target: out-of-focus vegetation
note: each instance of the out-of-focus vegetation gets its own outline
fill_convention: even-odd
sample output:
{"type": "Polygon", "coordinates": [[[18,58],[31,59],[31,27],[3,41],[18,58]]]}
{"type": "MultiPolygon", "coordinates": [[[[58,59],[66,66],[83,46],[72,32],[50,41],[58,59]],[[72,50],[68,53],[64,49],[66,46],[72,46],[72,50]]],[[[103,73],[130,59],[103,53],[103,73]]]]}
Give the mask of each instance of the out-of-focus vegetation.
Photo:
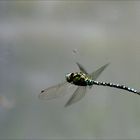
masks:
{"type": "Polygon", "coordinates": [[[27,138],[50,138],[59,139],[80,138],[124,139],[140,139],[140,96],[131,94],[125,91],[110,88],[100,87],[93,87],[81,101],[65,109],[64,106],[70,95],[61,99],[46,102],[38,100],[38,95],[41,90],[64,80],[66,73],[79,70],[74,62],[79,62],[85,66],[89,72],[91,72],[106,63],[110,62],[110,65],[99,78],[99,80],[111,82],[121,83],[140,90],[140,2],[138,1],[62,1],[0,1],[0,138],[10,139],[27,138]],[[75,51],[73,55],[73,50],[75,51]]]}

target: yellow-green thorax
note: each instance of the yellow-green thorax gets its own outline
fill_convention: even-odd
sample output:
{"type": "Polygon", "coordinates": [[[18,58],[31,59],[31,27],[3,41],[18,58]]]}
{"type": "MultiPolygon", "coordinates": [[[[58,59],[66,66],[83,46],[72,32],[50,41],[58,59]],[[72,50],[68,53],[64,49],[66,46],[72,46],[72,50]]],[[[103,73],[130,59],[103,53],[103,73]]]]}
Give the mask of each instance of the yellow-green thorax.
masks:
{"type": "Polygon", "coordinates": [[[67,82],[71,83],[75,85],[82,86],[92,85],[92,80],[89,76],[82,72],[77,72],[73,73],[70,73],[66,75],[66,78],[67,82]]]}

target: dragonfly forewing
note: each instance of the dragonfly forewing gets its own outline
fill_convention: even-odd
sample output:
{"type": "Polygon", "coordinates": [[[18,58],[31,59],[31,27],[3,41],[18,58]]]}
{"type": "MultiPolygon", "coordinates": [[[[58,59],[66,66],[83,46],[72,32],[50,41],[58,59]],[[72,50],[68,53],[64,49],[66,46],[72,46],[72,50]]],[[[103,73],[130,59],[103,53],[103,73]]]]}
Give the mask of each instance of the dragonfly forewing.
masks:
{"type": "Polygon", "coordinates": [[[68,82],[64,82],[56,85],[43,90],[41,92],[39,95],[40,100],[41,99],[48,100],[55,98],[61,97],[67,94],[68,92],[67,93],[67,88],[70,86],[68,82]]]}
{"type": "Polygon", "coordinates": [[[76,62],[76,63],[78,66],[81,72],[86,73],[84,74],[88,74],[86,70],[80,63],[76,62]]]}

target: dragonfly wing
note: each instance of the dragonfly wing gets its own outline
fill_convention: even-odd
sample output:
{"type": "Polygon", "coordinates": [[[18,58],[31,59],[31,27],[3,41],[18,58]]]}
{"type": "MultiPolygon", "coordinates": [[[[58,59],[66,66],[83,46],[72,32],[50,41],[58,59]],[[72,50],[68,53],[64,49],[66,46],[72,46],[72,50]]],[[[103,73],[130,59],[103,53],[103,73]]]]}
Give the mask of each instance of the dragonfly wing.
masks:
{"type": "Polygon", "coordinates": [[[99,76],[105,69],[105,68],[110,64],[108,63],[104,65],[89,75],[93,80],[96,80],[99,76]]]}
{"type": "Polygon", "coordinates": [[[86,73],[84,74],[88,74],[84,67],[79,63],[77,61],[76,63],[78,66],[81,72],[86,73]]]}
{"type": "Polygon", "coordinates": [[[79,86],[75,91],[68,101],[65,105],[65,107],[66,107],[72,104],[77,102],[83,98],[86,92],[86,87],[84,86],[79,86]]]}
{"type": "Polygon", "coordinates": [[[67,93],[66,90],[69,84],[68,82],[64,82],[56,85],[43,90],[41,92],[39,95],[39,98],[42,99],[49,100],[55,98],[61,97],[65,95],[67,93]]]}

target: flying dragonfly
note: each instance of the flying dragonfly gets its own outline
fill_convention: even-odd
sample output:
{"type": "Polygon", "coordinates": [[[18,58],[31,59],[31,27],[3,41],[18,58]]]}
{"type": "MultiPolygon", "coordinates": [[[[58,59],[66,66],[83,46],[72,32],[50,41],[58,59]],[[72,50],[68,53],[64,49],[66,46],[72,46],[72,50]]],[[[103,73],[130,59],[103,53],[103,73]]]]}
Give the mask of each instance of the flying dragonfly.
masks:
{"type": "Polygon", "coordinates": [[[61,83],[43,90],[41,92],[39,95],[40,100],[41,99],[45,99],[47,100],[60,97],[65,95],[68,92],[64,92],[65,89],[69,87],[67,86],[73,85],[78,87],[76,89],[70,98],[65,105],[65,107],[66,107],[72,104],[77,102],[82,99],[85,95],[86,93],[87,87],[92,88],[93,85],[104,86],[106,86],[120,89],[124,90],[140,95],[140,92],[139,92],[135,89],[128,87],[124,85],[116,84],[108,82],[106,82],[96,81],[96,80],[100,75],[107,67],[110,64],[108,63],[106,64],[101,67],[90,74],[86,71],[86,70],[81,64],[77,62],[78,63],[76,63],[79,68],[80,72],[78,72],[70,73],[66,74],[65,78],[65,82],[61,83]]]}

